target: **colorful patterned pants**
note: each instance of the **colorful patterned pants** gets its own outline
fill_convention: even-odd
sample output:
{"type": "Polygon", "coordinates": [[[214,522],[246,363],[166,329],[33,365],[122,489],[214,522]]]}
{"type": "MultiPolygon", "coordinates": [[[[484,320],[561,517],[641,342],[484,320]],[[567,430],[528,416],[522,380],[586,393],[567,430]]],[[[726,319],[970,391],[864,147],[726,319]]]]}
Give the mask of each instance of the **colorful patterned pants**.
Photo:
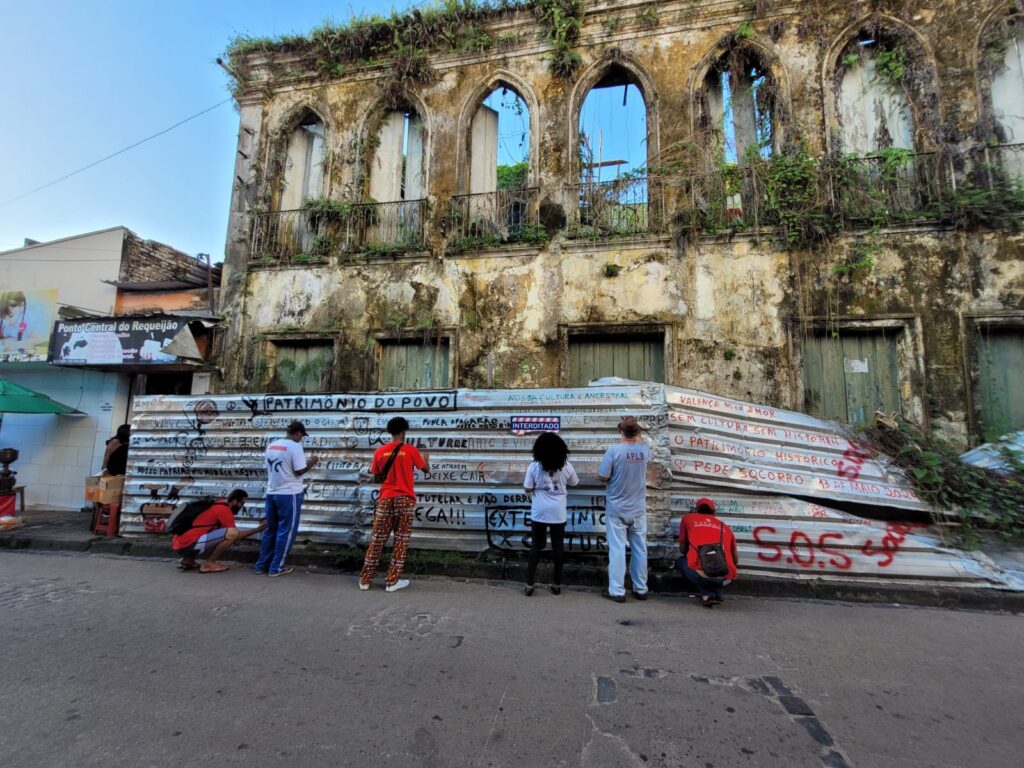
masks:
{"type": "Polygon", "coordinates": [[[389,586],[400,580],[411,534],[415,507],[415,499],[406,497],[378,499],[372,527],[372,537],[360,576],[360,584],[371,584],[376,573],[383,548],[390,534],[394,531],[394,539],[390,563],[385,582],[389,586]]]}

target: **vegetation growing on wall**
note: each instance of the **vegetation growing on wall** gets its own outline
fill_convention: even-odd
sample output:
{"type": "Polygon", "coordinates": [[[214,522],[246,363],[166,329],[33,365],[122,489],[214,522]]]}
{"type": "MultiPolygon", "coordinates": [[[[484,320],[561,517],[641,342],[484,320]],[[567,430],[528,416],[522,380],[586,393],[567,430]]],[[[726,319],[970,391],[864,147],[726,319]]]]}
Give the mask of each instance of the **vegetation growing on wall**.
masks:
{"type": "Polygon", "coordinates": [[[349,67],[388,62],[392,64],[397,86],[428,82],[435,76],[426,59],[430,53],[459,51],[464,52],[481,51],[515,42],[515,35],[494,35],[485,28],[488,22],[519,12],[533,12],[546,29],[546,38],[554,48],[551,58],[553,71],[562,76],[574,75],[582,60],[574,48],[580,33],[584,11],[584,0],[443,0],[434,5],[388,16],[357,16],[344,23],[326,21],[307,35],[291,34],[275,38],[238,36],[230,42],[225,54],[230,69],[239,81],[236,88],[244,84],[250,73],[248,57],[254,54],[295,55],[303,65],[325,77],[342,77],[349,67]]]}
{"type": "Polygon", "coordinates": [[[955,448],[932,436],[927,435],[906,421],[898,418],[895,429],[880,422],[866,429],[865,434],[869,443],[890,456],[896,465],[905,470],[919,496],[939,509],[958,511],[961,526],[960,537],[970,543],[977,527],[991,528],[1009,539],[1024,539],[1024,462],[1012,452],[1006,451],[1003,458],[1012,472],[1004,475],[964,463],[955,448]]]}

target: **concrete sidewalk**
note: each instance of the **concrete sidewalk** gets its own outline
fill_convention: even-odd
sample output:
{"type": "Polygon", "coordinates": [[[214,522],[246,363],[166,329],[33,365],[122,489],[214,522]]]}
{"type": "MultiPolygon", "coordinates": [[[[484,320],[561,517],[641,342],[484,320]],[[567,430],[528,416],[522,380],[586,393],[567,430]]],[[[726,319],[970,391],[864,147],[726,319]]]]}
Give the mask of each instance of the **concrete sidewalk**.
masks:
{"type": "MultiPolygon", "coordinates": [[[[1006,611],[1024,613],[1024,593],[997,589],[966,588],[943,585],[874,582],[863,580],[800,579],[742,575],[730,588],[730,594],[756,596],[822,599],[1006,611]]],[[[0,533],[0,549],[83,552],[141,558],[172,558],[169,534],[106,538],[91,535],[88,512],[30,511],[20,516],[23,526],[0,533]]],[[[497,551],[473,554],[412,549],[407,559],[406,571],[413,574],[514,581],[525,581],[526,557],[497,551]]],[[[361,568],[364,550],[302,542],[294,547],[288,562],[309,572],[353,572],[361,568]]],[[[567,585],[602,587],[606,582],[605,561],[601,558],[568,556],[562,580],[567,585]]],[[[674,571],[670,562],[651,562],[650,587],[657,593],[690,593],[690,586],[674,571]]],[[[1003,568],[1024,572],[1024,549],[994,539],[985,543],[984,551],[1003,568]]],[[[223,560],[238,563],[255,562],[258,542],[242,541],[230,550],[223,560]]],[[[550,564],[542,560],[536,580],[543,585],[549,580],[550,564]]]]}

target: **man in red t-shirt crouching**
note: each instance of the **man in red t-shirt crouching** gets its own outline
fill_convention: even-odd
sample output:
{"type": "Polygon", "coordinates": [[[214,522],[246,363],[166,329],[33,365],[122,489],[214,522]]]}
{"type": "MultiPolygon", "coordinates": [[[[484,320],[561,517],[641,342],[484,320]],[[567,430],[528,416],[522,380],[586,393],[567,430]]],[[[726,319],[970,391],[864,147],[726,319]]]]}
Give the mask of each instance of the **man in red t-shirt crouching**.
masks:
{"type": "Polygon", "coordinates": [[[229,570],[228,566],[218,563],[218,559],[237,541],[254,535],[266,528],[266,522],[262,520],[257,528],[241,533],[236,526],[234,515],[243,508],[248,495],[244,489],[235,489],[224,499],[217,500],[206,510],[197,515],[190,528],[182,534],[173,536],[172,549],[182,557],[178,567],[183,570],[192,570],[197,567],[196,558],[204,553],[209,552],[205,562],[199,569],[201,573],[215,573],[229,570]]]}
{"type": "Polygon", "coordinates": [[[693,511],[682,518],[679,535],[681,555],[676,559],[676,568],[699,592],[702,605],[709,608],[723,601],[723,588],[737,577],[738,552],[735,537],[729,526],[716,517],[717,508],[714,501],[708,498],[701,498],[696,503],[693,511]],[[708,574],[705,569],[718,565],[719,573],[708,574]],[[707,547],[702,556],[701,549],[707,547]]]}

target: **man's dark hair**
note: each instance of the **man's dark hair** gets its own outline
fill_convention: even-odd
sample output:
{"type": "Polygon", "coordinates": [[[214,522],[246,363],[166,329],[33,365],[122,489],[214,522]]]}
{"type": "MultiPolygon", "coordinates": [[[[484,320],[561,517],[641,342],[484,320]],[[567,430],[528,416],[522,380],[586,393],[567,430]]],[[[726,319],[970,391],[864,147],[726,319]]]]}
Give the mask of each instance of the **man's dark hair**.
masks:
{"type": "Polygon", "coordinates": [[[390,435],[395,436],[407,432],[409,428],[409,423],[404,417],[393,417],[388,421],[386,429],[390,435]]]}
{"type": "Polygon", "coordinates": [[[227,501],[245,501],[248,497],[248,493],[242,489],[238,488],[231,491],[227,497],[227,501]]]}
{"type": "Polygon", "coordinates": [[[555,432],[544,432],[539,435],[534,444],[532,451],[534,460],[540,463],[543,469],[548,472],[560,471],[565,465],[569,451],[564,441],[555,432]]]}

